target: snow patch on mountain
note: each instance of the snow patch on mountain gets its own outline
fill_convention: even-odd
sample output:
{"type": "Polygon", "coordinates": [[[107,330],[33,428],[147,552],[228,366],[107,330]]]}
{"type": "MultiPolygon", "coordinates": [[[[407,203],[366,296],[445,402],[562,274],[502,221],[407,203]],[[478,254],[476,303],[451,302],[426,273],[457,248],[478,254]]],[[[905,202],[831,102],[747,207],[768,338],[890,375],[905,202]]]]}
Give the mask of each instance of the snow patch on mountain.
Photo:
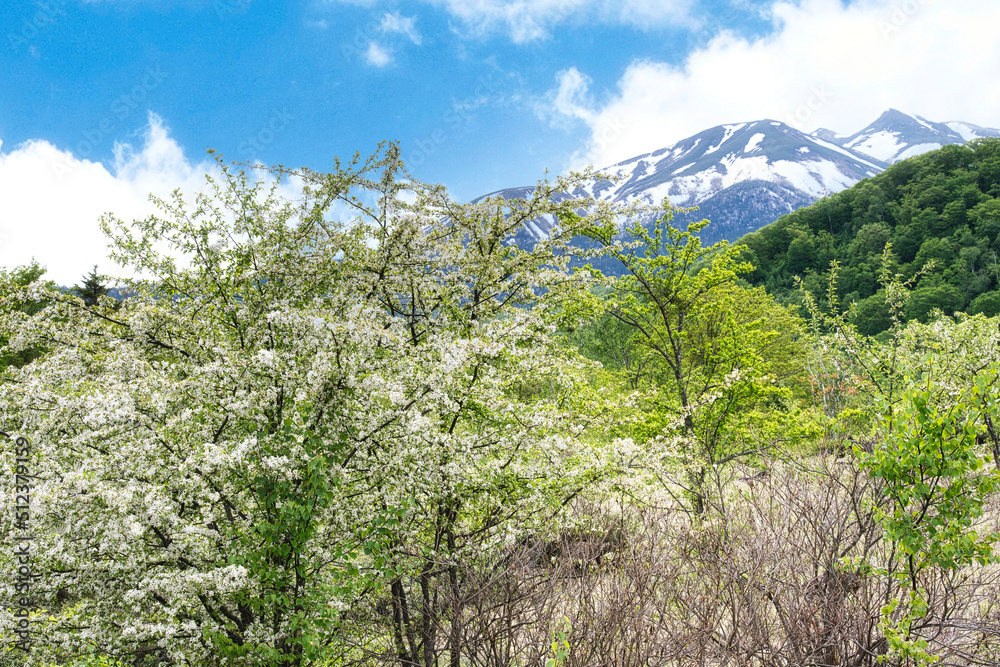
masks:
{"type": "Polygon", "coordinates": [[[825,140],[813,136],[814,142],[830,150],[838,152],[846,157],[860,162],[878,171],[882,170],[885,166],[880,166],[871,160],[871,156],[831,143],[825,140]]]}
{"type": "Polygon", "coordinates": [[[979,138],[996,137],[1000,137],[1000,129],[982,127],[969,123],[952,121],[945,124],[953,131],[967,141],[979,138]]]}
{"type": "MultiPolygon", "coordinates": [[[[551,229],[551,223],[548,227],[548,229],[543,229],[536,220],[528,220],[525,225],[536,239],[540,240],[546,237],[551,229]]],[[[544,220],[544,222],[551,222],[550,220],[544,220]]]]}
{"type": "Polygon", "coordinates": [[[773,175],[774,171],[766,156],[742,157],[732,154],[728,154],[720,162],[723,169],[723,176],[722,187],[729,187],[740,181],[749,180],[767,179],[773,175]]]}
{"type": "Polygon", "coordinates": [[[760,143],[766,136],[762,133],[756,133],[751,137],[746,146],[743,150],[744,153],[749,153],[757,149],[760,143]]]}
{"type": "Polygon", "coordinates": [[[962,137],[966,142],[979,137],[979,135],[976,131],[975,126],[964,123],[956,122],[950,122],[945,124],[953,131],[962,137]]]}
{"type": "Polygon", "coordinates": [[[893,161],[898,161],[919,155],[926,152],[939,149],[944,146],[943,144],[937,143],[925,143],[907,147],[907,148],[898,153],[893,161]]]}
{"type": "Polygon", "coordinates": [[[745,127],[746,123],[741,124],[720,126],[725,130],[724,136],[721,139],[719,143],[709,148],[705,153],[711,153],[716,151],[720,148],[738,131],[745,127]]]}
{"type": "MultiPolygon", "coordinates": [[[[713,127],[669,146],[625,160],[600,171],[605,177],[583,185],[565,196],[587,196],[610,202],[660,204],[664,198],[679,207],[699,207],[700,211],[678,214],[674,221],[678,226],[707,217],[713,223],[701,233],[706,244],[722,239],[733,240],[820,198],[845,189],[886,169],[890,163],[950,144],[986,136],[1000,136],[1000,131],[962,122],[937,123],[891,109],[861,131],[847,137],[822,128],[809,135],[773,119],[713,127]]],[[[549,235],[556,220],[541,217],[526,224],[514,241],[527,247],[549,235]]],[[[507,198],[524,197],[532,188],[513,188],[492,194],[507,198]]]]}
{"type": "Polygon", "coordinates": [[[900,151],[901,147],[905,146],[899,133],[887,132],[880,132],[861,137],[845,144],[849,148],[884,161],[891,161],[900,151]]]}
{"type": "Polygon", "coordinates": [[[780,161],[775,164],[777,173],[783,178],[785,182],[796,190],[816,199],[847,188],[858,181],[846,174],[834,164],[828,161],[797,162],[789,161],[780,161]]]}

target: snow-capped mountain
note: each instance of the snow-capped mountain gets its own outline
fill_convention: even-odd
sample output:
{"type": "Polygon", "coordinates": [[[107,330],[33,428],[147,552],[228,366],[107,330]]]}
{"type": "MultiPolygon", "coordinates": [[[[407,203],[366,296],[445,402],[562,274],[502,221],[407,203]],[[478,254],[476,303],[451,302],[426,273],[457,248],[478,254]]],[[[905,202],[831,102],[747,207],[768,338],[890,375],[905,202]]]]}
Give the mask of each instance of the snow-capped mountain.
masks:
{"type": "Polygon", "coordinates": [[[870,125],[853,135],[842,137],[826,129],[817,130],[813,135],[841,146],[891,164],[901,160],[951,144],[959,144],[981,137],[1000,137],[1000,130],[955,121],[946,123],[933,122],[917,115],[912,115],[890,108],[870,125]]]}
{"type": "Polygon", "coordinates": [[[604,171],[625,175],[627,179],[616,185],[606,182],[597,185],[594,195],[618,200],[640,198],[655,204],[666,196],[677,206],[695,205],[738,183],[761,180],[794,188],[809,196],[818,197],[844,188],[863,178],[880,172],[885,166],[881,161],[863,158],[841,147],[795,130],[780,122],[769,120],[715,127],[671,146],[614,165],[604,171]]]}
{"type": "MultiPolygon", "coordinates": [[[[710,243],[723,238],[735,239],[825,195],[845,189],[862,179],[880,173],[887,165],[882,162],[797,130],[777,121],[766,120],[711,128],[668,147],[627,160],[602,170],[607,175],[618,175],[618,181],[601,180],[570,194],[617,202],[641,201],[656,205],[666,197],[675,205],[685,207],[699,206],[699,210],[674,219],[678,225],[708,217],[714,223],[703,231],[703,241],[710,243]]],[[[523,229],[515,241],[528,246],[549,234],[553,221],[538,218],[523,229]]],[[[519,198],[530,192],[530,188],[512,188],[491,194],[507,198],[519,198]]]]}
{"type": "MultiPolygon", "coordinates": [[[[599,180],[571,194],[618,202],[644,201],[655,205],[667,197],[673,205],[700,209],[676,218],[674,223],[682,227],[691,221],[707,218],[713,222],[702,231],[702,241],[709,244],[722,239],[734,240],[824,196],[838,192],[886,169],[890,163],[950,144],[961,143],[980,137],[1000,136],[1000,131],[960,122],[936,123],[891,109],[855,135],[843,136],[822,128],[808,135],[774,119],[718,126],[661,149],[622,162],[601,170],[605,175],[619,174],[619,181],[599,180]]],[[[514,240],[527,248],[548,235],[555,221],[540,218],[530,222],[514,240]]],[[[529,186],[491,193],[506,198],[521,198],[532,192],[529,186]]]]}

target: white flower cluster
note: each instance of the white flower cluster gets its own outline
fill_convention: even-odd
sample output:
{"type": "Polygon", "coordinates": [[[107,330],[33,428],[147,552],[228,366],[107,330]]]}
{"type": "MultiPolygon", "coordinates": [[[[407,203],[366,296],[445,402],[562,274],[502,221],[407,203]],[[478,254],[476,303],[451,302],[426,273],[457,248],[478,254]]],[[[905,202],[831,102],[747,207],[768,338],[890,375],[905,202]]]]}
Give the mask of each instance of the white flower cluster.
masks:
{"type": "MultiPolygon", "coordinates": [[[[231,174],[192,210],[178,198],[163,203],[165,215],[127,225],[116,223],[115,256],[158,279],[101,319],[35,284],[22,296],[53,301],[33,317],[3,313],[0,330],[12,351],[44,346],[44,354],[23,368],[7,368],[0,398],[0,423],[23,431],[36,446],[38,559],[48,575],[45,604],[54,618],[40,638],[30,664],[63,661],[88,644],[129,652],[161,646],[177,664],[227,664],[222,646],[235,645],[252,654],[326,624],[354,604],[357,591],[385,590],[378,549],[404,573],[436,547],[426,528],[445,521],[482,539],[481,548],[502,545],[517,520],[545,515],[539,510],[601,462],[579,437],[591,423],[562,406],[589,365],[556,345],[551,337],[559,302],[588,282],[552,268],[566,263],[555,240],[528,253],[505,245],[514,231],[503,202],[458,207],[432,189],[421,190],[411,205],[379,192],[382,209],[356,203],[360,224],[335,225],[318,208],[362,180],[325,180],[293,207],[231,174]],[[191,259],[185,270],[156,249],[165,238],[191,259]],[[371,528],[391,525],[391,540],[371,528]],[[505,516],[487,531],[476,527],[505,516]]],[[[578,210],[542,188],[531,203],[541,213],[578,210]]],[[[365,182],[396,188],[392,178],[365,182]]],[[[455,547],[472,554],[479,545],[455,547]]]]}

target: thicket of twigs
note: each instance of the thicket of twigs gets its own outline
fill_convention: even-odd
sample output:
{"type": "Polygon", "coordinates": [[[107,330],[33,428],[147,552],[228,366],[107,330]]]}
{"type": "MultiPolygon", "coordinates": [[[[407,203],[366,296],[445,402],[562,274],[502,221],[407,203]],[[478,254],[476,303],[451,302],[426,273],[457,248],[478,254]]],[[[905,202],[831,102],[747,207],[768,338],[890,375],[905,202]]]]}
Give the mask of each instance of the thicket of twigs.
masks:
{"type": "MultiPolygon", "coordinates": [[[[861,472],[850,457],[819,456],[803,462],[772,461],[766,472],[733,483],[724,511],[692,522],[684,510],[608,502],[601,507],[577,505],[572,513],[588,522],[587,529],[566,530],[521,541],[501,556],[462,572],[462,597],[449,603],[460,615],[440,629],[443,633],[459,632],[466,653],[459,664],[486,667],[557,664],[569,667],[764,666],[867,667],[884,661],[888,643],[880,626],[880,610],[899,593],[891,578],[862,574],[845,564],[853,557],[887,565],[897,556],[884,540],[871,509],[881,493],[880,485],[861,472]]],[[[919,583],[930,603],[926,616],[912,627],[913,636],[924,639],[943,665],[1000,665],[1000,568],[993,565],[927,574],[919,583]]],[[[369,645],[360,661],[397,662],[391,643],[381,648],[369,645]]],[[[984,520],[984,529],[998,529],[1000,508],[994,500],[984,520]]],[[[387,602],[373,612],[392,616],[387,602]]]]}

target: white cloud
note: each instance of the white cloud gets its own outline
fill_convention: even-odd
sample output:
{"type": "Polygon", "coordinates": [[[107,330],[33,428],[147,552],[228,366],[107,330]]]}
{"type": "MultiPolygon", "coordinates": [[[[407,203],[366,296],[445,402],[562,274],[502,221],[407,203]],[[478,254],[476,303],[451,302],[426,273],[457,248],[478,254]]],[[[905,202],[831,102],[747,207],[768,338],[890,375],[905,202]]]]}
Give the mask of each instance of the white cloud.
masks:
{"type": "Polygon", "coordinates": [[[74,284],[97,263],[101,273],[116,274],[120,271],[107,257],[107,243],[97,224],[101,215],[110,211],[126,221],[148,216],[156,210],[148,200],[150,192],[164,197],[177,188],[188,195],[205,187],[204,174],[215,171],[214,163],[206,161],[195,164],[185,157],[159,117],[151,113],[143,146],[137,150],[127,145],[115,145],[115,164],[110,171],[102,164],[79,158],[44,141],[30,141],[7,152],[0,151],[0,267],[10,268],[28,263],[33,257],[49,269],[46,276],[65,286],[74,284]]]}
{"type": "Polygon", "coordinates": [[[610,24],[625,24],[642,28],[659,27],[669,24],[691,24],[689,14],[695,0],[425,0],[445,9],[473,32],[486,33],[500,30],[507,32],[514,42],[521,43],[547,38],[551,29],[563,23],[591,19],[610,24]]]}
{"type": "Polygon", "coordinates": [[[535,109],[539,116],[550,122],[553,127],[566,130],[571,129],[577,120],[588,124],[594,122],[597,115],[589,91],[592,80],[575,67],[557,73],[558,86],[549,92],[544,98],[535,104],[535,109]]]}
{"type": "MultiPolygon", "coordinates": [[[[205,176],[220,177],[216,162],[206,159],[196,163],[186,157],[160,117],[150,112],[142,147],[116,143],[113,167],[109,169],[102,164],[79,158],[44,141],[30,141],[4,153],[0,141],[0,267],[8,269],[27,264],[33,257],[47,268],[46,277],[66,286],[77,284],[97,263],[99,272],[113,276],[134,274],[117,266],[107,257],[108,243],[99,226],[99,217],[108,212],[127,223],[159,212],[149,200],[151,194],[165,199],[178,188],[187,201],[192,201],[195,193],[209,191],[205,176]]],[[[294,178],[282,183],[278,190],[279,197],[294,198],[301,190],[301,182],[294,178]]],[[[253,177],[271,181],[270,174],[259,174],[253,177]]]]}
{"type": "Polygon", "coordinates": [[[371,65],[377,67],[384,67],[392,62],[392,57],[391,52],[381,45],[376,42],[370,42],[365,54],[366,61],[371,65]]]}
{"type": "Polygon", "coordinates": [[[381,32],[386,33],[395,33],[404,35],[410,39],[415,45],[421,45],[422,41],[422,36],[416,28],[416,17],[405,17],[396,11],[395,13],[386,13],[382,18],[380,25],[381,32]]]}
{"type": "Polygon", "coordinates": [[[752,41],[723,32],[703,48],[692,52],[681,66],[639,60],[626,69],[613,95],[600,104],[588,104],[589,89],[587,77],[574,69],[562,72],[548,99],[550,111],[587,123],[592,134],[588,147],[575,156],[573,167],[589,161],[601,167],[669,144],[717,124],[771,118],[811,131],[823,125],[842,133],[858,131],[890,106],[938,121],[962,120],[993,127],[1000,127],[1000,81],[996,76],[996,64],[1000,59],[1000,40],[995,39],[995,26],[1000,24],[1000,3],[985,3],[980,0],[867,0],[845,7],[840,0],[780,1],[773,6],[774,34],[752,41]]]}
{"type": "MultiPolygon", "coordinates": [[[[422,0],[427,4],[443,9],[455,19],[464,32],[479,35],[505,33],[516,43],[524,43],[547,38],[552,29],[561,24],[575,21],[592,20],[612,24],[626,24],[643,28],[658,27],[669,24],[690,24],[689,12],[696,0],[422,0]]],[[[367,6],[375,5],[379,0],[325,0],[329,3],[336,2],[367,6]]]]}
{"type": "Polygon", "coordinates": [[[620,0],[616,2],[604,2],[601,9],[607,20],[615,21],[640,27],[659,26],[669,23],[674,24],[691,24],[690,11],[696,2],[676,0],[672,2],[665,2],[661,0],[620,0]]]}
{"type": "Polygon", "coordinates": [[[556,90],[550,96],[555,111],[559,114],[584,121],[592,124],[596,117],[595,112],[589,108],[587,93],[591,82],[589,78],[583,75],[577,68],[573,67],[558,73],[557,78],[559,84],[556,90]]]}

